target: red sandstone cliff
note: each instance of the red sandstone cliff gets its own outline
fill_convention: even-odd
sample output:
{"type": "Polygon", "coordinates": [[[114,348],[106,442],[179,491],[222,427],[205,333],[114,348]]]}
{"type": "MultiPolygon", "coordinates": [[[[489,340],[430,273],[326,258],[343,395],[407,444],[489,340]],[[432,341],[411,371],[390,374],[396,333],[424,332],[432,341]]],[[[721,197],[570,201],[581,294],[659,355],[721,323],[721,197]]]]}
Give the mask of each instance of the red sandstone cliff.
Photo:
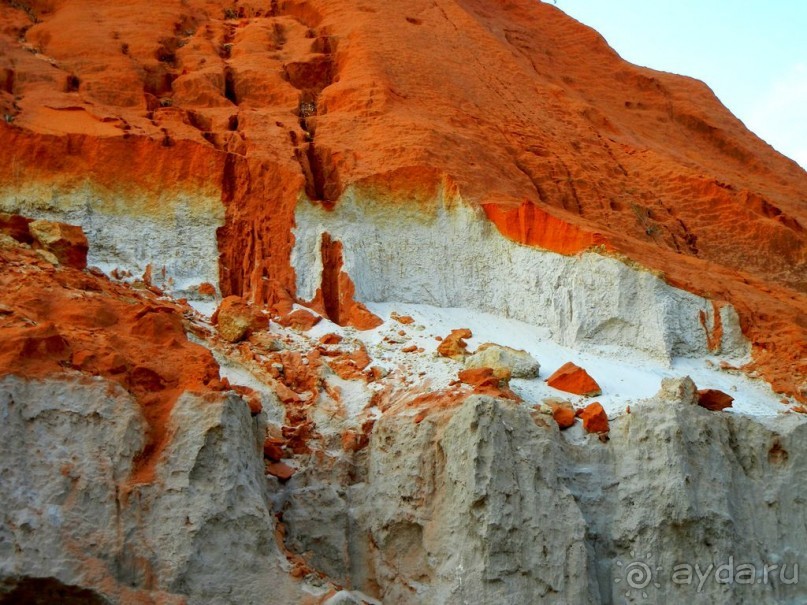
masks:
{"type": "Polygon", "coordinates": [[[735,305],[754,348],[755,361],[776,388],[798,395],[807,374],[807,206],[807,173],[744,128],[701,82],[633,66],[621,60],[599,36],[545,3],[523,0],[498,3],[464,0],[389,2],[329,0],[224,3],[200,0],[105,2],[57,0],[5,3],[0,8],[0,138],[3,147],[0,180],[7,194],[32,183],[77,187],[88,182],[138,206],[138,213],[158,212],[148,204],[166,190],[219,195],[227,213],[219,235],[221,290],[274,304],[295,292],[290,261],[294,208],[300,194],[333,205],[347,185],[359,184],[393,203],[431,198],[444,182],[484,210],[506,237],[569,254],[598,244],[663,273],[670,283],[735,305]]]}

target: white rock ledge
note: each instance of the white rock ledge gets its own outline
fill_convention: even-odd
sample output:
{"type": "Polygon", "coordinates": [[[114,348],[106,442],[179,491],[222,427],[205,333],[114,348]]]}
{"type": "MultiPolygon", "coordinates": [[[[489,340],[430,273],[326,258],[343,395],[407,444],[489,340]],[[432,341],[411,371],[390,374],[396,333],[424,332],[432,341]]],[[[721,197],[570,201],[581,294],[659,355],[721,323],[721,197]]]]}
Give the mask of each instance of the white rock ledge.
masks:
{"type": "MultiPolygon", "coordinates": [[[[298,296],[310,300],[320,285],[322,266],[320,247],[323,232],[343,243],[345,269],[355,283],[357,298],[363,302],[392,301],[477,309],[547,328],[558,343],[580,349],[601,345],[637,349],[666,362],[677,356],[700,356],[709,354],[705,330],[699,318],[703,311],[710,326],[714,320],[713,304],[704,298],[670,286],[650,272],[633,268],[614,258],[595,253],[566,256],[533,247],[517,244],[503,237],[481,212],[456,199],[437,199],[431,211],[424,210],[423,205],[405,200],[382,204],[359,196],[349,188],[334,209],[329,211],[303,199],[296,209],[295,245],[291,259],[297,276],[298,296]]],[[[724,306],[721,313],[724,329],[721,354],[725,357],[744,358],[750,349],[740,330],[737,313],[731,306],[724,306]]]]}

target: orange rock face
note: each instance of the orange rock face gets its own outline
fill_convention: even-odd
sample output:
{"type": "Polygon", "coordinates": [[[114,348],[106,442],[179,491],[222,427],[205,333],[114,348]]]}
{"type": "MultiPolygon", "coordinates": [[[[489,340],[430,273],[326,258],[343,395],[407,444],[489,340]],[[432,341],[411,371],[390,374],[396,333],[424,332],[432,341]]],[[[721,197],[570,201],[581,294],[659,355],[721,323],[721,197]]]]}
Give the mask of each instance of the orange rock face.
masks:
{"type": "Polygon", "coordinates": [[[721,411],[733,405],[734,398],[719,390],[713,389],[704,389],[698,391],[698,405],[712,411],[721,411]]]}
{"type": "Polygon", "coordinates": [[[583,396],[596,396],[601,394],[601,389],[595,380],[582,368],[571,362],[567,362],[552,374],[546,381],[548,385],[559,390],[583,396]]]}
{"type": "MultiPolygon", "coordinates": [[[[625,63],[598,35],[545,2],[522,0],[500,3],[463,0],[364,3],[357,0],[291,0],[269,3],[192,0],[165,3],[99,0],[89,9],[79,0],[0,4],[0,136],[5,154],[0,166],[0,183],[11,191],[39,184],[69,190],[89,184],[122,200],[157,200],[174,193],[193,199],[201,192],[221,198],[225,224],[218,230],[221,293],[271,305],[296,296],[291,257],[295,205],[301,195],[331,208],[349,185],[384,193],[390,204],[431,198],[440,187],[479,207],[507,238],[569,254],[594,246],[621,254],[662,273],[671,284],[735,305],[753,347],[754,365],[777,389],[807,401],[798,389],[807,375],[807,207],[807,174],[747,130],[701,82],[625,63]]],[[[347,274],[329,269],[320,301],[345,324],[370,325],[376,320],[348,302],[354,298],[347,274]]]]}
{"type": "Polygon", "coordinates": [[[580,415],[585,431],[591,433],[607,433],[609,430],[608,418],[602,406],[598,401],[590,404],[581,411],[580,415]]]}

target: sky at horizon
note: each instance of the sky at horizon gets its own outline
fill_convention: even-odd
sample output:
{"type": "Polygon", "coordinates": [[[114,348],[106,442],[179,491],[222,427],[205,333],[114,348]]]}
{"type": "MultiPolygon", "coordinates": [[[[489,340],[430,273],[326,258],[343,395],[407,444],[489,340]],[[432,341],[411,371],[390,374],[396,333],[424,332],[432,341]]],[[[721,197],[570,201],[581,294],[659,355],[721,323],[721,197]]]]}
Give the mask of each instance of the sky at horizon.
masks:
{"type": "Polygon", "coordinates": [[[623,58],[633,63],[664,71],[695,77],[706,82],[724,104],[750,129],[780,152],[807,168],[807,0],[650,0],[556,0],[556,6],[579,21],[596,29],[623,58]]]}

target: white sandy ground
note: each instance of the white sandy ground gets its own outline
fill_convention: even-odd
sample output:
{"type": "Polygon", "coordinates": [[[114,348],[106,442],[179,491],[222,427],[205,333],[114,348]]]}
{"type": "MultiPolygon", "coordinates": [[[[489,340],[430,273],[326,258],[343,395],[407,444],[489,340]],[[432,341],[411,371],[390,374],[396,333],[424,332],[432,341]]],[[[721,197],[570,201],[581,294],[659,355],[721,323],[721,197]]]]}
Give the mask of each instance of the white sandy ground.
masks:
{"type": "MultiPolygon", "coordinates": [[[[369,303],[367,307],[386,322],[378,329],[353,333],[366,344],[374,359],[381,350],[388,356],[387,365],[404,363],[417,372],[424,371],[440,386],[455,378],[459,364],[433,355],[439,343],[434,336],[446,336],[452,329],[470,328],[474,337],[467,340],[470,352],[483,342],[492,342],[528,351],[542,364],[538,379],[514,379],[510,387],[528,403],[540,403],[544,398],[561,396],[581,404],[586,400],[548,387],[544,381],[554,371],[569,360],[585,368],[601,386],[603,394],[596,398],[610,415],[620,414],[628,406],[657,393],[664,377],[690,376],[699,388],[714,388],[722,390],[736,398],[731,412],[757,416],[770,416],[785,412],[789,409],[764,381],[736,372],[729,372],[718,369],[719,357],[703,358],[675,358],[670,368],[640,353],[616,349],[609,354],[601,347],[596,352],[580,352],[552,342],[548,337],[547,331],[519,321],[465,309],[447,309],[424,305],[389,303],[369,303]],[[406,331],[408,339],[398,347],[386,351],[378,345],[386,333],[402,330],[406,331]],[[392,311],[413,317],[416,323],[406,326],[388,319],[392,311]],[[409,344],[415,344],[426,349],[423,354],[402,354],[399,349],[409,344]]],[[[324,319],[308,333],[317,336],[339,328],[324,319]]]]}
{"type": "MultiPolygon", "coordinates": [[[[463,367],[461,363],[436,355],[437,336],[445,337],[452,329],[470,328],[474,338],[467,339],[469,352],[483,343],[492,342],[528,351],[542,365],[538,379],[513,379],[510,387],[528,404],[536,404],[549,397],[559,397],[571,400],[578,408],[593,400],[601,402],[610,418],[623,413],[627,407],[657,394],[662,378],[690,376],[699,388],[721,389],[735,398],[734,406],[726,411],[760,417],[771,417],[789,411],[789,406],[762,379],[754,379],[741,372],[719,370],[720,357],[698,358],[675,358],[670,366],[639,352],[616,347],[612,350],[602,347],[581,352],[553,342],[549,337],[548,330],[488,313],[456,308],[449,309],[425,305],[397,303],[368,303],[368,308],[384,320],[384,324],[373,330],[363,331],[341,327],[324,318],[308,332],[294,335],[301,349],[311,346],[324,334],[335,333],[362,341],[373,359],[373,364],[383,367],[404,386],[411,388],[422,385],[424,391],[445,388],[463,367]],[[580,365],[601,385],[603,395],[588,400],[546,386],[546,378],[568,360],[580,365]],[[406,326],[390,318],[392,312],[410,316],[416,321],[406,326]],[[403,353],[402,349],[412,345],[422,347],[424,352],[403,353]]],[[[289,336],[291,330],[272,324],[271,331],[289,336]]],[[[194,304],[202,314],[209,315],[214,306],[194,304]]],[[[231,376],[237,383],[244,384],[243,377],[231,376]]]]}

